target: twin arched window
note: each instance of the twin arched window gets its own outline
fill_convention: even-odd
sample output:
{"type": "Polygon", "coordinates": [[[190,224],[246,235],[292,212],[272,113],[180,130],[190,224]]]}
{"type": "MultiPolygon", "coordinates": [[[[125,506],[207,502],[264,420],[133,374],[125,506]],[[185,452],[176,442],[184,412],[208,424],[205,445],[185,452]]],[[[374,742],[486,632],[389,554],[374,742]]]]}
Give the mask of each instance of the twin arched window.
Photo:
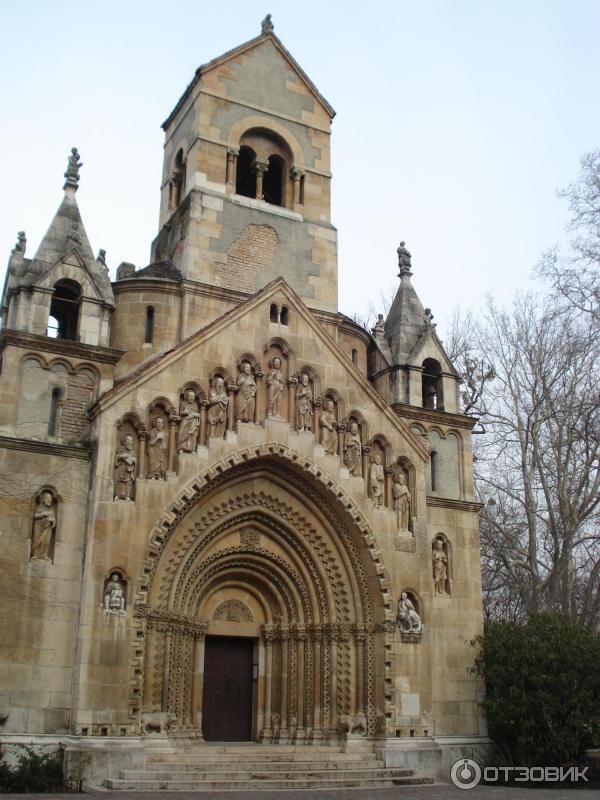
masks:
{"type": "Polygon", "coordinates": [[[290,170],[292,166],[292,153],[286,142],[274,132],[256,128],[248,131],[241,138],[236,170],[235,191],[239,195],[262,200],[273,205],[287,207],[293,204],[293,191],[290,170]]]}

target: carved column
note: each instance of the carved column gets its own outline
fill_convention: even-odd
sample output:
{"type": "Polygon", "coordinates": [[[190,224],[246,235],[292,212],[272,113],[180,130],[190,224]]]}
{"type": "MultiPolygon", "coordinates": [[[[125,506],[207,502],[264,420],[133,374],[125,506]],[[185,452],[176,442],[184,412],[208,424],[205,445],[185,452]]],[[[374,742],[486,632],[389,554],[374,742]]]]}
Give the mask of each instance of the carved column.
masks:
{"type": "Polygon", "coordinates": [[[280,719],[281,734],[286,736],[288,731],[288,694],[289,648],[289,632],[287,626],[280,631],[281,665],[281,721],[280,719]]]}
{"type": "Polygon", "coordinates": [[[261,422],[260,416],[262,412],[263,402],[263,383],[262,379],[265,373],[257,369],[255,373],[256,393],[255,399],[254,422],[256,424],[260,424],[261,422]]]}
{"type": "Polygon", "coordinates": [[[369,468],[369,455],[371,451],[371,447],[368,445],[362,445],[362,472],[363,476],[368,484],[369,468]]]}
{"type": "Polygon", "coordinates": [[[315,435],[317,444],[320,444],[320,437],[319,416],[321,404],[322,402],[320,398],[316,398],[314,402],[313,411],[313,431],[315,435]]]}
{"type": "Polygon", "coordinates": [[[165,626],[164,656],[162,690],[162,694],[161,711],[169,711],[169,687],[170,665],[171,657],[172,635],[172,631],[169,627],[165,626]]]}
{"type": "Polygon", "coordinates": [[[192,719],[194,727],[197,728],[200,737],[202,740],[202,709],[204,660],[205,648],[205,631],[199,631],[195,634],[194,649],[194,668],[192,690],[192,719]]]}
{"type": "Polygon", "coordinates": [[[321,646],[323,635],[323,626],[320,624],[314,624],[312,631],[312,638],[314,651],[313,656],[313,730],[316,735],[322,733],[322,699],[321,695],[323,676],[321,664],[321,646]]]}
{"type": "Polygon", "coordinates": [[[296,430],[296,419],[295,396],[295,389],[298,382],[297,378],[292,376],[288,380],[288,415],[291,431],[296,430]]]}
{"type": "Polygon", "coordinates": [[[299,738],[304,738],[305,732],[305,656],[305,646],[307,635],[305,625],[296,625],[294,632],[297,653],[296,656],[297,669],[296,676],[296,692],[297,704],[296,708],[297,714],[297,734],[299,738]]]}
{"type": "Polygon", "coordinates": [[[149,435],[145,432],[139,432],[139,442],[138,465],[138,478],[146,478],[146,443],[149,435]]]}
{"type": "Polygon", "coordinates": [[[252,168],[254,173],[256,176],[256,199],[263,199],[263,181],[265,173],[268,171],[268,163],[261,162],[255,161],[252,168]]]}
{"type": "Polygon", "coordinates": [[[366,632],[363,625],[357,625],[354,630],[356,645],[356,700],[355,702],[356,714],[363,714],[365,706],[364,699],[364,665],[366,636],[366,632]]]}
{"type": "Polygon", "coordinates": [[[172,473],[174,472],[174,468],[176,448],[176,439],[177,425],[181,417],[174,415],[169,415],[168,421],[169,427],[169,448],[167,472],[172,473]]]}
{"type": "Polygon", "coordinates": [[[301,180],[303,175],[303,171],[294,166],[290,172],[290,176],[292,180],[293,184],[293,203],[294,207],[300,204],[300,196],[301,180]]]}
{"type": "Polygon", "coordinates": [[[227,384],[227,394],[229,401],[228,405],[227,420],[227,431],[233,431],[235,427],[235,397],[237,392],[237,388],[235,384],[227,384]]]}
{"type": "Polygon", "coordinates": [[[208,400],[200,400],[200,425],[198,445],[205,445],[207,440],[206,434],[207,418],[208,400]]]}
{"type": "Polygon", "coordinates": [[[346,424],[342,422],[337,424],[338,440],[338,454],[342,462],[344,462],[344,436],[346,429],[346,424]]]}
{"type": "Polygon", "coordinates": [[[338,671],[338,647],[339,627],[334,624],[328,625],[328,637],[330,645],[330,677],[331,685],[329,729],[336,730],[338,725],[337,710],[337,697],[338,689],[337,685],[338,671]]]}
{"type": "Polygon", "coordinates": [[[394,505],[393,500],[393,471],[390,467],[384,469],[385,481],[385,506],[392,509],[394,505]]]}
{"type": "Polygon", "coordinates": [[[262,733],[262,739],[272,739],[271,711],[272,687],[273,659],[273,651],[274,631],[272,625],[264,625],[262,631],[262,635],[265,646],[264,707],[264,727],[262,733]]]}
{"type": "Polygon", "coordinates": [[[236,148],[227,147],[226,177],[226,191],[229,195],[235,191],[236,175],[236,166],[237,158],[239,154],[239,150],[236,148]]]}

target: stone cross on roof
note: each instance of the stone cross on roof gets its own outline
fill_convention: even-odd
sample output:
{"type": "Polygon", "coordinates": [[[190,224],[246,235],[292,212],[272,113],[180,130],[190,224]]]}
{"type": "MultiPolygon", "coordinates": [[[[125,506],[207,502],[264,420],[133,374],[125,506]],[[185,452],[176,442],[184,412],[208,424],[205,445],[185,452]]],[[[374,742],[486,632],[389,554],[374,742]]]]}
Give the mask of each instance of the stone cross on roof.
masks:
{"type": "Polygon", "coordinates": [[[77,148],[73,147],[69,156],[67,170],[64,174],[66,180],[63,188],[66,189],[69,187],[76,191],[77,190],[80,176],[79,171],[82,165],[77,148]]]}

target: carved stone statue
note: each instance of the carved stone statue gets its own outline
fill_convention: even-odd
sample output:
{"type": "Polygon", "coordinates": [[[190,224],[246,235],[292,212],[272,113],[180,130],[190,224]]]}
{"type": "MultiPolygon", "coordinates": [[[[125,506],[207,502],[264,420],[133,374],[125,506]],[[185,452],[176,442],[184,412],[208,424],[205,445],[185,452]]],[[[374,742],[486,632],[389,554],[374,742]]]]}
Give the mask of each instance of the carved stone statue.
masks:
{"type": "Polygon", "coordinates": [[[56,517],[54,508],[55,500],[51,491],[43,491],[39,498],[38,504],[33,515],[33,528],[31,554],[31,559],[51,560],[50,555],[50,550],[56,527],[56,517]]]}
{"type": "Polygon", "coordinates": [[[328,398],[324,400],[324,408],[319,417],[320,437],[320,442],[324,449],[325,455],[335,455],[337,450],[336,446],[337,442],[336,429],[336,417],[334,409],[334,404],[332,400],[328,398]]]}
{"type": "Polygon", "coordinates": [[[268,396],[268,416],[277,417],[281,417],[281,403],[284,387],[284,380],[283,373],[281,369],[281,359],[276,356],[271,361],[271,368],[267,376],[268,396]]]}
{"type": "Polygon", "coordinates": [[[368,492],[369,496],[373,501],[375,507],[382,507],[384,504],[384,485],[385,477],[380,455],[376,453],[370,459],[371,463],[369,468],[368,485],[368,492]]]}
{"type": "Polygon", "coordinates": [[[137,459],[133,451],[134,441],[132,434],[126,434],[121,441],[122,448],[117,452],[115,459],[114,468],[115,498],[131,501],[134,499],[135,488],[135,484],[137,476],[137,459]]]}
{"type": "Polygon", "coordinates": [[[80,158],[77,148],[71,148],[71,153],[68,158],[68,163],[67,170],[64,174],[66,180],[63,188],[71,187],[77,189],[80,176],[79,171],[83,165],[80,158]]]}
{"type": "Polygon", "coordinates": [[[226,427],[227,411],[229,400],[226,390],[224,378],[217,376],[210,390],[209,395],[208,421],[209,427],[209,437],[216,437],[223,438],[226,427]]]}
{"type": "Polygon", "coordinates": [[[378,318],[376,323],[372,329],[373,336],[377,337],[377,336],[381,337],[385,335],[384,318],[383,314],[378,314],[378,318]]]}
{"type": "Polygon", "coordinates": [[[119,574],[114,572],[105,587],[103,601],[103,607],[104,613],[117,616],[121,616],[125,615],[125,595],[124,586],[119,574]]]}
{"type": "Polygon", "coordinates": [[[17,241],[12,251],[13,254],[18,253],[25,254],[26,250],[26,245],[27,241],[25,231],[19,231],[17,235],[17,241]]]}
{"type": "Polygon", "coordinates": [[[411,253],[406,249],[404,241],[401,241],[397,250],[398,258],[398,264],[400,269],[399,274],[401,277],[405,275],[412,275],[411,266],[411,253]]]}
{"type": "Polygon", "coordinates": [[[296,401],[298,424],[299,431],[312,431],[313,425],[313,395],[309,380],[309,375],[303,371],[296,392],[296,401]]]}
{"type": "Polygon", "coordinates": [[[422,631],[422,621],[413,604],[406,592],[402,592],[398,605],[397,622],[401,630],[406,632],[419,633],[422,631]]]}
{"type": "Polygon", "coordinates": [[[158,415],[155,419],[150,432],[148,443],[148,470],[147,475],[148,479],[165,479],[167,467],[168,433],[165,428],[164,418],[158,415]]]}
{"type": "Polygon", "coordinates": [[[447,572],[448,559],[444,547],[444,541],[440,538],[436,538],[433,544],[432,559],[433,573],[433,577],[436,595],[447,595],[447,588],[448,570],[447,572]]]}
{"type": "Polygon", "coordinates": [[[410,513],[410,505],[411,501],[410,492],[405,482],[405,477],[403,473],[397,473],[394,479],[393,488],[394,508],[397,514],[397,522],[399,530],[408,530],[410,513]]]}
{"type": "Polygon", "coordinates": [[[106,249],[99,249],[98,255],[96,260],[105,272],[108,273],[108,268],[106,260],[106,249]]]}
{"type": "Polygon", "coordinates": [[[236,419],[243,422],[254,422],[255,400],[257,389],[251,365],[248,361],[242,363],[241,368],[241,372],[237,380],[238,393],[236,400],[236,419]]]}
{"type": "Polygon", "coordinates": [[[362,451],[362,447],[359,428],[357,422],[352,421],[348,430],[345,435],[344,444],[344,462],[348,469],[351,476],[360,477],[362,474],[362,466],[361,461],[362,451]]]}
{"type": "Polygon", "coordinates": [[[195,452],[198,444],[198,435],[200,424],[200,415],[198,407],[198,399],[196,393],[193,389],[189,388],[184,391],[179,410],[180,422],[177,435],[177,453],[185,452],[190,453],[195,452]]]}
{"type": "Polygon", "coordinates": [[[272,16],[269,12],[261,23],[261,33],[263,34],[272,33],[274,30],[274,25],[272,21],[272,16]]]}

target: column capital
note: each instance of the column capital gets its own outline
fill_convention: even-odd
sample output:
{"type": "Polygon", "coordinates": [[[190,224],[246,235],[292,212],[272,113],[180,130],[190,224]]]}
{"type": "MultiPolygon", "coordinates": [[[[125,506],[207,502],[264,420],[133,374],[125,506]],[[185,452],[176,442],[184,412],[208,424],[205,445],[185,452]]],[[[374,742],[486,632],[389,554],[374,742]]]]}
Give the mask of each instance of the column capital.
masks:
{"type": "Polygon", "coordinates": [[[269,166],[267,162],[261,162],[256,160],[253,163],[251,168],[254,173],[260,173],[264,175],[267,171],[269,166]]]}

